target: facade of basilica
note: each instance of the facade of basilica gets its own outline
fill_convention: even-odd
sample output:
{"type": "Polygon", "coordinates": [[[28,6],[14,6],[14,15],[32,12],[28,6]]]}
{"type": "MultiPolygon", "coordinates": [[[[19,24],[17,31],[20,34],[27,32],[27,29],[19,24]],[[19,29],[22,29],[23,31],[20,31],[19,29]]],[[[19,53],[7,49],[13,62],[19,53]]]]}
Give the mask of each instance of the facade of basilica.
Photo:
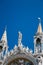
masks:
{"type": "Polygon", "coordinates": [[[9,51],[8,49],[7,38],[7,33],[5,28],[5,30],[0,41],[0,65],[43,65],[43,33],[41,23],[40,21],[38,28],[38,29],[35,35],[34,36],[34,53],[31,51],[33,50],[31,50],[27,47],[25,47],[22,43],[22,33],[20,32],[18,32],[18,45],[15,45],[13,49],[9,51]]]}

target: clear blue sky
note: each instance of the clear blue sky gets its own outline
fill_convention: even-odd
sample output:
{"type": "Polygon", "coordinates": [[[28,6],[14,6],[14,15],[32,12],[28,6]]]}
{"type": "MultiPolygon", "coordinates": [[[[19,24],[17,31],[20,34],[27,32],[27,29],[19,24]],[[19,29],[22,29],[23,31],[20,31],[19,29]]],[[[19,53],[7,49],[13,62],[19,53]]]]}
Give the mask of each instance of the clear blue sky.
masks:
{"type": "Polygon", "coordinates": [[[0,39],[4,31],[6,24],[7,26],[7,33],[8,41],[9,49],[12,49],[13,48],[16,43],[17,45],[18,37],[18,31],[21,31],[23,35],[23,40],[22,41],[23,45],[27,46],[31,49],[33,49],[34,44],[33,43],[33,37],[35,34],[37,30],[38,24],[39,23],[37,18],[40,17],[41,17],[42,21],[42,28],[43,26],[43,0],[0,0],[0,39]]]}

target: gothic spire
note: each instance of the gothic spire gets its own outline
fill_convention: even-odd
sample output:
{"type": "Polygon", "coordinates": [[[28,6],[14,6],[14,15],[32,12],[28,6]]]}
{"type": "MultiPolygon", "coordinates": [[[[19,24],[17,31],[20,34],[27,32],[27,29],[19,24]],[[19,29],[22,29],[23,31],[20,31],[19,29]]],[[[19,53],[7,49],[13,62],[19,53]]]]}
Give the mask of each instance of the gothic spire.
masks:
{"type": "Polygon", "coordinates": [[[41,20],[42,19],[38,18],[39,20],[39,24],[38,28],[37,33],[42,33],[42,29],[41,20]]]}
{"type": "Polygon", "coordinates": [[[1,41],[5,41],[3,42],[7,43],[7,36],[6,27],[5,30],[2,36],[1,41]]]}

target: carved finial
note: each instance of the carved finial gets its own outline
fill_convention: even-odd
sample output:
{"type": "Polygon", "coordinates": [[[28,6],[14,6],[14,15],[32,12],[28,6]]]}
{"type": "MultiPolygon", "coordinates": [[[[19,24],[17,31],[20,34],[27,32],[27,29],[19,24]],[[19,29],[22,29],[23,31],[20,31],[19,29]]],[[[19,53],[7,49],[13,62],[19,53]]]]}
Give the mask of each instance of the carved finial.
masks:
{"type": "Polygon", "coordinates": [[[42,18],[38,17],[39,23],[41,23],[41,19],[42,18]]]}

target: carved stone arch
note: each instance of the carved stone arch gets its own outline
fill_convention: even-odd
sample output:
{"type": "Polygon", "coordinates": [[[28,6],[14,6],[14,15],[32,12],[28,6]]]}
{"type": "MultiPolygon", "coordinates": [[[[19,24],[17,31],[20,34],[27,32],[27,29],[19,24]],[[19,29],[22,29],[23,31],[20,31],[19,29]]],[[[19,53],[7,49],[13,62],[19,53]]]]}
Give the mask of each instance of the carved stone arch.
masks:
{"type": "Polygon", "coordinates": [[[17,59],[22,59],[20,58],[25,59],[31,62],[32,64],[33,65],[37,65],[36,59],[30,54],[27,55],[23,53],[21,53],[14,55],[14,54],[6,59],[4,63],[4,65],[10,65],[10,63],[17,59]]]}

